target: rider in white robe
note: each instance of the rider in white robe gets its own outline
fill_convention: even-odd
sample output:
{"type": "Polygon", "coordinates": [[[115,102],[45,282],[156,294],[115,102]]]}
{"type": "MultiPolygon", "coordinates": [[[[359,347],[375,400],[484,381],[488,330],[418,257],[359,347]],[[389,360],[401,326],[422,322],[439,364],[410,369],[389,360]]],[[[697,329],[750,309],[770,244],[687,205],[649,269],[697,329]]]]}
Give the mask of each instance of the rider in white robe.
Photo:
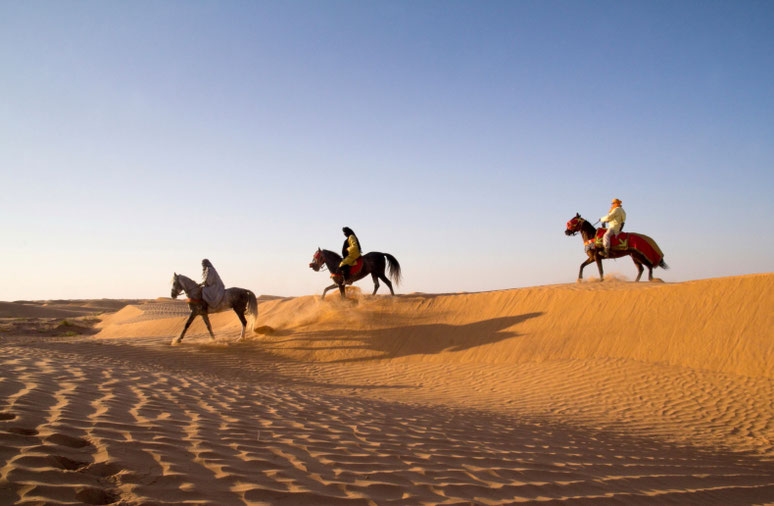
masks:
{"type": "Polygon", "coordinates": [[[608,227],[603,237],[603,256],[609,257],[610,253],[611,243],[612,238],[618,235],[621,231],[624,225],[626,218],[626,214],[622,207],[622,201],[618,199],[613,199],[611,203],[611,208],[609,212],[606,216],[601,217],[599,221],[608,223],[608,227]]]}
{"type": "Polygon", "coordinates": [[[207,258],[202,261],[203,273],[203,280],[201,284],[202,288],[202,297],[204,301],[208,306],[208,311],[217,311],[220,305],[224,302],[225,294],[225,286],[216,270],[212,264],[207,258]]]}

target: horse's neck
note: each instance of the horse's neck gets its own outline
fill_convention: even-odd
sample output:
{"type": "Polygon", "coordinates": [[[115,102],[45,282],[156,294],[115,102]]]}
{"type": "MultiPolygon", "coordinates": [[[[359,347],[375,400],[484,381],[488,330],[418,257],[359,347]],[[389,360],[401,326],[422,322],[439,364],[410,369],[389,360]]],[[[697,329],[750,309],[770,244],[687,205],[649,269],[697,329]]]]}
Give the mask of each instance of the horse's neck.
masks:
{"type": "Polygon", "coordinates": [[[581,228],[581,233],[584,240],[585,241],[596,237],[597,229],[587,221],[584,221],[581,228]]]}
{"type": "Polygon", "coordinates": [[[183,275],[179,275],[179,279],[182,286],[185,292],[189,298],[196,298],[201,295],[201,289],[200,285],[190,278],[183,275]]]}
{"type": "Polygon", "coordinates": [[[340,263],[342,259],[342,257],[332,251],[328,250],[323,250],[325,263],[329,271],[333,272],[337,270],[340,263]]]}

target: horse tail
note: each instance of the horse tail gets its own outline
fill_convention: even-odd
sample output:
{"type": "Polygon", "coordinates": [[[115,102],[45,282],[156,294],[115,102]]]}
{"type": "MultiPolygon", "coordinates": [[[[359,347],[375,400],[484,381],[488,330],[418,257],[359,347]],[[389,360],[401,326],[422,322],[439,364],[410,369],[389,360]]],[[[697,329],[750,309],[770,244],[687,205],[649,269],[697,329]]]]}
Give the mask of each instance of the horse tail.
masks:
{"type": "Polygon", "coordinates": [[[388,262],[389,266],[389,275],[398,286],[401,281],[402,274],[400,265],[396,258],[391,255],[387,253],[383,253],[388,262]]]}
{"type": "Polygon", "coordinates": [[[669,269],[668,263],[667,265],[662,258],[662,259],[658,265],[658,267],[660,267],[663,269],[669,269]]]}
{"type": "Polygon", "coordinates": [[[258,314],[257,300],[255,295],[251,290],[247,290],[248,301],[246,311],[248,318],[248,330],[253,332],[258,314]]]}

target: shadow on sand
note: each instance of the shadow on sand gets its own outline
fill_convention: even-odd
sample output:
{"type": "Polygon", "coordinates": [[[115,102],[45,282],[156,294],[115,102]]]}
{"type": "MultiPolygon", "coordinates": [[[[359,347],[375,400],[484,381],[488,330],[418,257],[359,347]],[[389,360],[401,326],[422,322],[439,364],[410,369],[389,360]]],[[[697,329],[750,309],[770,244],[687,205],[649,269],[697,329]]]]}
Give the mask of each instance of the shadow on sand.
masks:
{"type": "Polygon", "coordinates": [[[510,328],[529,319],[541,316],[542,312],[512,316],[494,318],[462,325],[438,324],[428,324],[367,330],[336,329],[303,333],[293,338],[280,340],[264,344],[270,348],[274,345],[283,349],[316,351],[329,350],[351,350],[358,354],[357,350],[376,352],[367,356],[342,358],[331,362],[349,362],[386,359],[425,354],[436,354],[442,352],[459,352],[475,347],[494,343],[521,335],[510,328]],[[311,345],[322,341],[331,341],[331,346],[311,345]],[[289,343],[298,343],[298,346],[288,346],[289,343]]]}

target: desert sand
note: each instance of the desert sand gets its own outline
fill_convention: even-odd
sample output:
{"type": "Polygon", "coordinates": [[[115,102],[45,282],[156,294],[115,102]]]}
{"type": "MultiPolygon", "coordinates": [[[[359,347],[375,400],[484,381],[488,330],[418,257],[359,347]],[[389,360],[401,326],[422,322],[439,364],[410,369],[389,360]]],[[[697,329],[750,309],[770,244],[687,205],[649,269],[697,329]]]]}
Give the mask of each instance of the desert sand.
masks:
{"type": "Polygon", "coordinates": [[[336,295],[262,299],[255,330],[244,342],[236,342],[241,327],[233,312],[212,315],[217,341],[210,341],[203,323],[197,319],[181,345],[169,346],[188,314],[186,303],[164,299],[148,301],[65,301],[0,303],[0,504],[497,504],[527,502],[585,504],[774,504],[774,273],[676,283],[631,283],[619,279],[478,293],[420,294],[369,297],[353,290],[348,301],[336,295]]]}

